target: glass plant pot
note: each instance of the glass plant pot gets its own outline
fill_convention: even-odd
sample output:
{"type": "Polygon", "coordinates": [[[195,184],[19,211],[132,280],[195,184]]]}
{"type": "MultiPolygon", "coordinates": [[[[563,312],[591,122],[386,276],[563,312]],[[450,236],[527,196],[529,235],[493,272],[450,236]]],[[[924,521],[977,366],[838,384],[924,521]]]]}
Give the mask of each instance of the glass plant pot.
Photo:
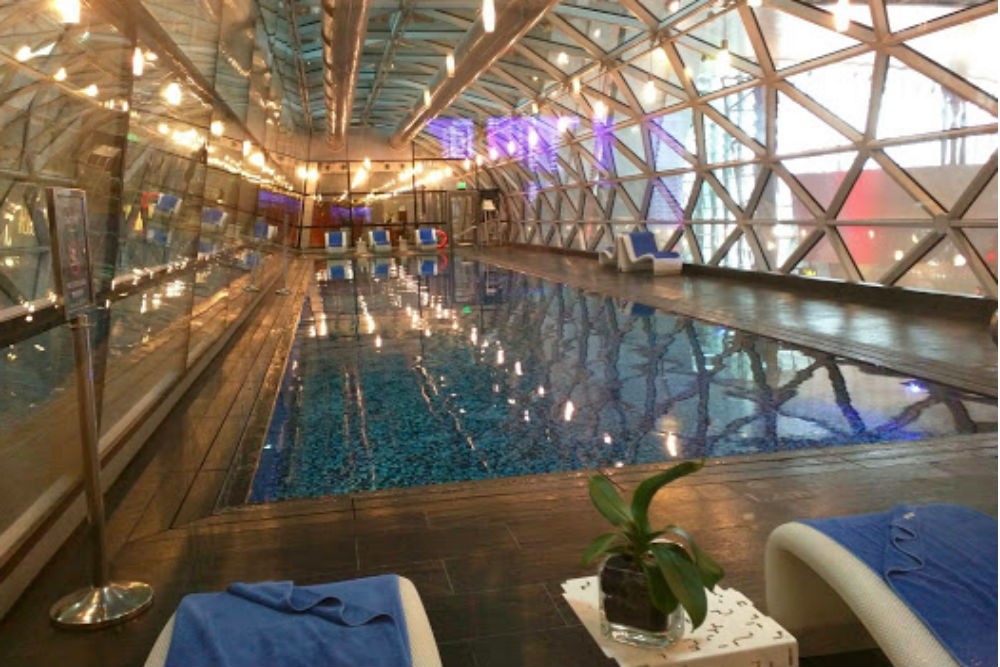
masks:
{"type": "Polygon", "coordinates": [[[659,648],[675,642],[683,636],[685,625],[684,609],[679,605],[672,613],[665,615],[653,606],[649,594],[645,574],[631,566],[631,560],[616,554],[603,562],[599,575],[599,592],[601,625],[604,635],[616,641],[638,646],[659,648]]]}

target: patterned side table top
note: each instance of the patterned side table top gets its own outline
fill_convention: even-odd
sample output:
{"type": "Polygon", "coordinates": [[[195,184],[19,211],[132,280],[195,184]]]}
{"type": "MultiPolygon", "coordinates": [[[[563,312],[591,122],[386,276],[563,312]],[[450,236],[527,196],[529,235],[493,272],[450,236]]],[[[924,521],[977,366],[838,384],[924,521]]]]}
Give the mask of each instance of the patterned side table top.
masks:
{"type": "Polygon", "coordinates": [[[596,576],[567,580],[562,585],[564,597],[605,654],[619,663],[620,667],[659,667],[663,666],[694,667],[798,667],[798,647],[796,639],[772,619],[755,608],[752,602],[737,590],[717,588],[714,592],[707,592],[709,610],[705,622],[696,630],[692,630],[690,619],[686,618],[685,635],[677,643],[661,649],[648,649],[623,644],[605,637],[601,631],[598,604],[598,585],[596,576]]]}

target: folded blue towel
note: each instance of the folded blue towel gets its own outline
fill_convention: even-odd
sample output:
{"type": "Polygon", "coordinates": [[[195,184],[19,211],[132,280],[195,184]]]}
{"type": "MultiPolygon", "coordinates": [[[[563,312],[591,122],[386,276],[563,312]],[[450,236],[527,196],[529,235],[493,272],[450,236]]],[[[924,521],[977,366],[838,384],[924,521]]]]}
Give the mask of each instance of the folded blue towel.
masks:
{"type": "Polygon", "coordinates": [[[328,247],[335,248],[340,248],[344,246],[344,242],[343,241],[344,237],[342,232],[328,232],[327,239],[328,247]]]}
{"type": "Polygon", "coordinates": [[[882,578],[924,623],[956,660],[969,667],[998,665],[997,520],[967,507],[947,504],[933,504],[924,506],[902,505],[883,513],[802,521],[832,538],[849,550],[882,578]]]}
{"type": "Polygon", "coordinates": [[[420,243],[425,245],[437,243],[436,234],[434,228],[420,228],[418,232],[420,243]]]}
{"type": "Polygon", "coordinates": [[[373,244],[378,245],[388,245],[389,241],[386,230],[372,230],[371,236],[373,244]]]}
{"type": "Polygon", "coordinates": [[[408,667],[412,664],[397,575],[381,576],[298,588],[290,581],[250,584],[234,583],[223,593],[193,594],[184,597],[176,613],[175,625],[166,663],[166,667],[251,667],[256,666],[309,667],[408,667]]]}

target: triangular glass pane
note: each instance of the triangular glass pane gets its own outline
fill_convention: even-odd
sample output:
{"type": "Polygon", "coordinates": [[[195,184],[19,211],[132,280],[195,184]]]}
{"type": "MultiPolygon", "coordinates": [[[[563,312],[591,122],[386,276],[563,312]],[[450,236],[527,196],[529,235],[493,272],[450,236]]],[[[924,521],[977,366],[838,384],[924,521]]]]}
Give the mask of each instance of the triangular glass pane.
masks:
{"type": "Polygon", "coordinates": [[[955,247],[949,239],[944,238],[933,250],[912,268],[897,282],[895,286],[937,292],[983,296],[982,288],[969,267],[967,260],[955,247]]]}
{"type": "Polygon", "coordinates": [[[832,20],[829,29],[825,28],[770,7],[758,7],[753,10],[757,17],[760,28],[775,66],[779,70],[811,60],[859,44],[856,40],[842,34],[833,29],[832,20]]]}
{"type": "Polygon", "coordinates": [[[864,131],[867,120],[874,58],[874,53],[870,52],[843,61],[788,77],[786,80],[834,114],[852,126],[860,132],[864,131]]]}
{"type": "Polygon", "coordinates": [[[641,163],[646,164],[648,160],[645,155],[645,148],[643,142],[643,127],[640,123],[636,123],[621,130],[616,131],[615,138],[635,154],[637,160],[641,163]]]}
{"type": "Polygon", "coordinates": [[[592,43],[606,53],[611,51],[641,32],[642,24],[624,8],[610,3],[601,6],[601,12],[607,15],[608,22],[595,19],[570,16],[565,17],[581,34],[586,36],[592,43]]]}
{"type": "MultiPolygon", "coordinates": [[[[635,179],[621,182],[621,185],[626,192],[637,209],[641,209],[644,199],[645,191],[647,184],[647,180],[643,179],[635,179]]],[[[618,197],[621,198],[620,192],[618,197]]]]}
{"type": "Polygon", "coordinates": [[[595,198],[590,190],[584,189],[583,219],[595,219],[600,220],[605,219],[605,213],[601,206],[599,201],[595,198]]]}
{"type": "Polygon", "coordinates": [[[603,210],[607,211],[611,202],[611,200],[615,193],[613,186],[608,182],[596,184],[593,188],[594,193],[600,203],[603,210]]]}
{"type": "Polygon", "coordinates": [[[553,232],[553,224],[548,222],[543,222],[538,224],[538,230],[539,238],[537,239],[539,243],[546,245],[550,243],[549,235],[553,232]]]}
{"type": "Polygon", "coordinates": [[[783,160],[783,164],[824,208],[829,207],[833,197],[841,185],[848,170],[856,158],[856,153],[852,151],[800,158],[783,160]]]}
{"type": "Polygon", "coordinates": [[[885,226],[863,226],[843,225],[838,227],[839,233],[861,273],[864,281],[875,282],[896,263],[902,259],[908,251],[931,231],[927,228],[904,228],[885,226]]]}
{"type": "MultiPolygon", "coordinates": [[[[996,38],[1000,31],[1000,20],[997,13],[993,13],[980,19],[907,40],[906,45],[920,52],[995,97],[998,95],[998,83],[995,63],[990,57],[970,57],[970,54],[987,54],[994,47],[996,38]]],[[[920,4],[919,9],[932,7],[930,5],[920,4]]]]}
{"type": "MultiPolygon", "coordinates": [[[[626,177],[639,174],[643,171],[628,154],[626,150],[615,142],[613,145],[614,158],[613,162],[617,169],[617,173],[618,177],[626,177]]],[[[639,135],[638,131],[633,133],[633,128],[638,128],[638,126],[633,126],[632,128],[628,128],[621,132],[620,135],[639,135]]],[[[639,158],[641,161],[641,155],[644,152],[640,144],[639,158]]]]}
{"type": "Polygon", "coordinates": [[[825,235],[795,267],[791,273],[795,275],[824,278],[839,280],[847,280],[847,274],[841,265],[833,248],[827,236],[825,235]]]}
{"type": "Polygon", "coordinates": [[[690,247],[687,235],[686,234],[681,237],[679,242],[672,248],[672,252],[677,252],[681,255],[683,262],[690,263],[694,261],[694,256],[690,247]]]}
{"type": "Polygon", "coordinates": [[[750,74],[725,65],[717,58],[715,52],[711,55],[694,50],[677,43],[676,49],[684,64],[685,70],[685,76],[689,77],[696,90],[701,94],[705,94],[749,81],[753,78],[750,74]]]}
{"type": "Polygon", "coordinates": [[[766,143],[766,113],[764,91],[763,86],[758,86],[711,100],[710,104],[717,110],[722,113],[745,133],[757,141],[762,147],[766,143]]]}
{"type": "Polygon", "coordinates": [[[995,173],[988,184],[962,218],[968,220],[991,219],[996,222],[998,210],[998,185],[997,176],[995,173]]]}
{"type": "Polygon", "coordinates": [[[692,224],[690,227],[700,247],[705,263],[709,262],[716,251],[728,237],[736,227],[736,224],[692,224]]]}
{"type": "Polygon", "coordinates": [[[725,205],[714,189],[707,181],[703,181],[701,187],[700,192],[691,217],[695,220],[735,220],[735,216],[725,205]]]}
{"type": "Polygon", "coordinates": [[[784,180],[773,172],[769,177],[752,219],[765,221],[806,220],[814,218],[810,211],[797,195],[790,188],[784,180]]]}
{"type": "Polygon", "coordinates": [[[635,219],[635,215],[628,206],[626,202],[625,197],[622,193],[617,193],[615,198],[611,216],[613,220],[624,220],[635,219]]]}
{"type": "Polygon", "coordinates": [[[668,60],[661,49],[655,49],[645,57],[641,57],[625,68],[622,73],[626,81],[639,102],[644,113],[651,113],[663,108],[677,104],[683,100],[676,95],[682,90],[682,86],[676,75],[671,68],[668,60]],[[652,91],[646,84],[652,80],[652,91]],[[667,87],[667,82],[673,87],[667,87]]]}
{"type": "Polygon", "coordinates": [[[726,190],[731,198],[743,209],[745,209],[749,198],[756,184],[757,179],[762,167],[758,164],[745,164],[740,166],[717,169],[712,172],[726,190]]]}
{"type": "Polygon", "coordinates": [[[798,247],[803,239],[812,232],[813,228],[802,225],[780,224],[755,225],[755,231],[770,265],[774,269],[780,268],[788,258],[798,247]]]}
{"type": "Polygon", "coordinates": [[[705,133],[705,161],[710,164],[724,162],[730,162],[754,159],[755,155],[753,151],[712,119],[707,115],[703,115],[703,122],[705,133]]]}
{"type": "Polygon", "coordinates": [[[920,218],[925,219],[930,217],[926,210],[886,173],[874,159],[869,157],[837,217],[841,220],[891,220],[920,218]]]}
{"type": "Polygon", "coordinates": [[[776,126],[777,148],[776,152],[780,155],[820,149],[829,149],[846,146],[851,142],[847,138],[783,93],[779,92],[778,97],[776,126]]]}
{"type": "Polygon", "coordinates": [[[650,131],[653,154],[652,167],[656,171],[689,167],[690,163],[678,154],[677,148],[682,148],[694,156],[697,152],[697,143],[692,112],[690,107],[679,111],[651,119],[650,124],[654,127],[650,131]]]}
{"type": "Polygon", "coordinates": [[[756,55],[738,12],[725,12],[718,15],[716,19],[700,25],[692,30],[689,34],[717,48],[721,48],[723,40],[727,41],[730,54],[756,64],[756,55]]]}
{"type": "Polygon", "coordinates": [[[886,147],[884,151],[926,189],[939,203],[950,209],[995,150],[997,141],[995,135],[974,135],[971,136],[886,147]]]}
{"type": "Polygon", "coordinates": [[[653,184],[653,192],[649,202],[649,212],[646,216],[647,219],[659,222],[681,222],[684,218],[684,206],[690,193],[682,189],[678,192],[672,192],[670,186],[657,179],[653,184]]]}
{"type": "Polygon", "coordinates": [[[998,274],[998,231],[996,227],[991,228],[963,228],[962,231],[967,237],[985,263],[988,265],[995,279],[998,274]]]}
{"type": "Polygon", "coordinates": [[[881,104],[877,133],[878,138],[906,136],[974,126],[996,124],[996,118],[976,105],[966,102],[941,84],[913,70],[895,58],[890,58],[888,72],[881,104]]]}
{"type": "Polygon", "coordinates": [[[543,193],[539,196],[540,206],[540,218],[543,220],[555,220],[557,217],[554,208],[550,202],[549,193],[543,193]]]}
{"type": "Polygon", "coordinates": [[[885,7],[889,21],[890,31],[897,32],[955,12],[968,6],[979,3],[973,2],[963,2],[951,4],[945,3],[929,3],[921,1],[904,0],[900,2],[886,3],[885,7]]]}
{"type": "Polygon", "coordinates": [[[753,253],[744,235],[741,235],[738,240],[730,249],[720,262],[719,266],[737,269],[748,270],[756,270],[756,261],[753,253]]]}

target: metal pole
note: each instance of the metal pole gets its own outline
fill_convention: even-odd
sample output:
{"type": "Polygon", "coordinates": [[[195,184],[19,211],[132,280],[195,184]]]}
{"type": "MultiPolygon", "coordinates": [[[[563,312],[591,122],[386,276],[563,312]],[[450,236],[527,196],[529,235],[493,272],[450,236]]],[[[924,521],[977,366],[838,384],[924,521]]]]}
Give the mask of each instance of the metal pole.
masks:
{"type": "Polygon", "coordinates": [[[77,316],[71,324],[75,361],[80,422],[83,448],[83,471],[90,526],[91,550],[91,586],[74,592],[60,599],[50,609],[50,617],[56,625],[69,628],[97,628],[122,622],[142,612],[151,605],[153,598],[153,587],[141,582],[110,582],[106,554],[106,530],[100,474],[100,462],[98,444],[98,423],[89,318],[85,313],[77,316]]]}
{"type": "Polygon", "coordinates": [[[289,295],[290,291],[287,280],[288,274],[288,240],[287,236],[288,224],[288,215],[286,211],[283,220],[283,245],[282,243],[283,253],[282,282],[282,287],[276,290],[275,294],[282,295],[289,295]]]}

